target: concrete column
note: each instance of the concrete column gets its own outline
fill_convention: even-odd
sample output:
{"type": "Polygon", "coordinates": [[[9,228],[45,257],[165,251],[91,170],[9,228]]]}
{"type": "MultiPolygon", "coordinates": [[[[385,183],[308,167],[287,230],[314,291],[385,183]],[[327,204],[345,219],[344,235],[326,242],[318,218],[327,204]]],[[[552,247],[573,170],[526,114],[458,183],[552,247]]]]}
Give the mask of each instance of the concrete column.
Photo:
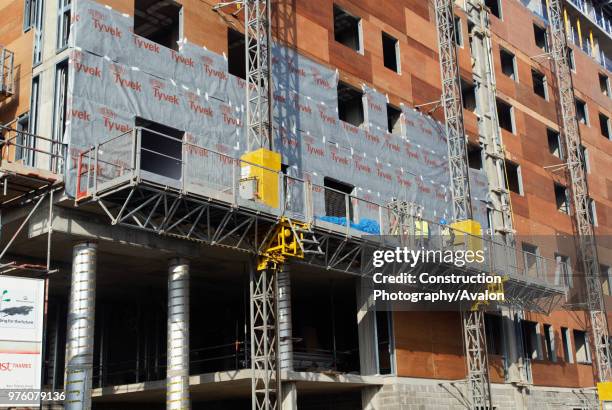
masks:
{"type": "Polygon", "coordinates": [[[282,382],[282,397],[281,410],[297,410],[297,386],[295,382],[282,382]]]}
{"type": "Polygon", "coordinates": [[[383,408],[378,405],[378,394],[382,387],[376,386],[368,386],[370,387],[365,387],[361,390],[362,408],[364,410],[378,410],[383,408]]]}
{"type": "Polygon", "coordinates": [[[166,410],[190,410],[189,382],[189,293],[190,289],[189,282],[189,265],[187,260],[180,258],[175,258],[169,261],[168,290],[167,339],[167,365],[166,388],[166,410]]]}
{"type": "Polygon", "coordinates": [[[279,338],[279,362],[281,371],[289,371],[293,370],[293,356],[292,333],[291,291],[290,268],[287,264],[283,264],[281,269],[277,274],[278,300],[278,316],[279,338]]]}
{"type": "Polygon", "coordinates": [[[502,323],[504,350],[507,362],[508,381],[514,383],[521,383],[521,373],[519,367],[519,354],[518,343],[521,343],[516,334],[516,323],[515,323],[513,311],[505,308],[502,311],[502,323]]]}
{"type": "Polygon", "coordinates": [[[96,272],[97,247],[95,243],[84,242],[74,246],[70,297],[68,315],[65,369],[65,390],[66,394],[65,405],[65,410],[91,410],[91,397],[94,339],[96,272]]]}
{"type": "Polygon", "coordinates": [[[378,352],[376,340],[376,312],[373,310],[374,306],[373,295],[370,289],[372,284],[370,278],[359,278],[356,282],[357,317],[358,331],[358,338],[360,365],[360,375],[373,375],[378,373],[378,352]]]}

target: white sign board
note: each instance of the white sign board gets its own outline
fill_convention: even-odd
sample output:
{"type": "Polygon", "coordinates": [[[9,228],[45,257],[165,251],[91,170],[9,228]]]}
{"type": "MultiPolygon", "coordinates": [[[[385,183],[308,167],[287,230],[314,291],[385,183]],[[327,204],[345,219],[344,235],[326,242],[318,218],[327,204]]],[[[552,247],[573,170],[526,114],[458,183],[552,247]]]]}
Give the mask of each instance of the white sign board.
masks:
{"type": "MultiPolygon", "coordinates": [[[[44,306],[44,280],[14,277],[0,275],[0,390],[10,391],[21,390],[30,390],[39,391],[41,387],[41,364],[44,306]]],[[[20,403],[12,403],[13,407],[20,403]]]]}

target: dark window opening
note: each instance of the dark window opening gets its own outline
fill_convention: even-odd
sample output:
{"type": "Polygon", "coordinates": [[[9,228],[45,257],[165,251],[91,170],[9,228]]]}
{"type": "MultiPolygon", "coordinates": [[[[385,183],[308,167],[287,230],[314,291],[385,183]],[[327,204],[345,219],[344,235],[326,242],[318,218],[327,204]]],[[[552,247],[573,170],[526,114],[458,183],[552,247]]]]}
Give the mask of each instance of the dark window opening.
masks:
{"type": "Polygon", "coordinates": [[[361,126],[364,120],[363,97],[363,93],[345,83],[339,82],[337,90],[338,96],[338,109],[339,119],[356,126],[361,126]]]}
{"type": "Polygon", "coordinates": [[[531,359],[539,359],[540,357],[538,338],[537,329],[538,324],[534,322],[524,320],[521,322],[522,330],[522,340],[524,357],[531,359]]]}
{"type": "Polygon", "coordinates": [[[512,192],[521,195],[523,194],[520,165],[507,161],[505,161],[505,166],[506,170],[507,180],[508,189],[512,192]]]}
{"type": "Polygon", "coordinates": [[[391,374],[393,370],[392,357],[392,344],[391,321],[392,315],[387,311],[376,311],[377,341],[378,345],[379,367],[379,374],[391,374]]]}
{"type": "Polygon", "coordinates": [[[167,126],[137,117],[135,125],[142,128],[141,133],[141,169],[158,175],[176,180],[181,180],[182,162],[182,142],[184,132],[167,126]]]}
{"type": "Polygon", "coordinates": [[[401,110],[396,108],[391,105],[387,104],[387,112],[388,128],[388,132],[397,135],[401,134],[401,120],[400,122],[401,114],[401,110]]]}
{"type": "Polygon", "coordinates": [[[547,30],[544,28],[534,24],[533,26],[534,34],[534,38],[536,46],[545,51],[548,52],[548,47],[547,30]]]}
{"type": "Polygon", "coordinates": [[[468,144],[468,159],[469,167],[473,169],[482,170],[483,165],[482,154],[482,150],[481,146],[473,144],[468,144]]]}
{"type": "Polygon", "coordinates": [[[606,96],[611,97],[610,81],[608,76],[604,74],[599,73],[599,79],[600,89],[602,93],[606,96]]]}
{"type": "Polygon", "coordinates": [[[518,77],[517,76],[516,58],[514,54],[504,49],[500,49],[500,57],[502,72],[507,76],[511,78],[516,81],[518,77]]]}
{"type": "Polygon", "coordinates": [[[17,118],[16,127],[16,131],[28,132],[29,128],[29,112],[25,112],[27,113],[22,114],[17,118]]]}
{"type": "Polygon", "coordinates": [[[600,265],[600,273],[603,290],[603,293],[607,296],[608,296],[612,295],[610,287],[610,276],[612,272],[612,270],[609,266],[605,265],[601,264],[603,265],[600,265]]]}
{"type": "Polygon", "coordinates": [[[596,203],[592,198],[588,198],[588,209],[590,221],[592,225],[597,226],[598,226],[597,212],[596,209],[596,203]]]}
{"type": "Polygon", "coordinates": [[[612,131],[611,132],[612,125],[611,127],[610,119],[606,116],[600,113],[599,116],[600,129],[601,133],[605,138],[610,139],[611,139],[612,131]]]}
{"type": "Polygon", "coordinates": [[[554,186],[555,201],[556,205],[558,211],[564,213],[569,214],[570,209],[569,200],[569,196],[566,187],[562,185],[555,183],[554,186]]]}
{"type": "Polygon", "coordinates": [[[544,338],[546,347],[546,351],[547,359],[552,362],[556,362],[556,353],[554,343],[554,332],[552,326],[544,323],[543,328],[544,338]]]}
{"type": "Polygon", "coordinates": [[[459,17],[455,17],[454,19],[454,23],[455,27],[454,26],[455,34],[455,42],[457,46],[462,47],[463,45],[463,36],[461,19],[459,17]]]}
{"type": "Polygon", "coordinates": [[[571,266],[571,262],[569,257],[555,252],[555,257],[557,274],[559,275],[559,282],[566,283],[569,287],[573,287],[573,274],[571,266]]]}
{"type": "Polygon", "coordinates": [[[487,350],[488,354],[495,355],[503,356],[503,319],[501,315],[493,314],[485,314],[485,325],[487,346],[487,350]]]}
{"type": "Polygon", "coordinates": [[[553,155],[561,159],[563,158],[561,146],[560,135],[557,131],[547,128],[547,137],[549,152],[553,155]]]}
{"type": "Polygon", "coordinates": [[[521,247],[523,259],[524,269],[525,274],[532,277],[538,277],[540,271],[541,263],[539,254],[540,254],[539,248],[536,246],[525,242],[521,242],[521,247]]]}
{"type": "Polygon", "coordinates": [[[585,125],[588,125],[588,113],[586,104],[583,100],[576,99],[576,117],[578,121],[579,122],[585,125]]]}
{"type": "Polygon", "coordinates": [[[29,133],[33,134],[37,134],[38,130],[39,111],[40,101],[41,77],[39,74],[32,79],[31,93],[30,98],[30,119],[29,124],[30,126],[29,133]]]}
{"type": "Polygon", "coordinates": [[[398,40],[384,32],[383,31],[382,36],[383,54],[384,66],[398,73],[400,72],[399,45],[398,40]]]}
{"type": "Polygon", "coordinates": [[[180,27],[181,23],[182,6],[174,1],[168,0],[135,0],[134,23],[134,33],[147,39],[163,46],[174,50],[178,50],[178,42],[180,38],[181,31],[180,27]]]}
{"type": "Polygon", "coordinates": [[[476,100],[475,87],[473,84],[461,79],[461,88],[462,94],[463,108],[472,112],[476,110],[476,100]]]}
{"type": "Polygon", "coordinates": [[[588,343],[589,343],[588,338],[586,332],[578,330],[573,331],[577,363],[591,363],[590,355],[590,351],[588,343]]]}
{"type": "Polygon", "coordinates": [[[24,0],[24,9],[23,30],[27,31],[34,27],[38,27],[38,22],[40,19],[42,11],[42,0],[24,0]]]}
{"type": "Polygon", "coordinates": [[[58,5],[58,16],[57,39],[57,48],[61,49],[65,48],[68,44],[68,40],[70,32],[71,0],[59,0],[58,5]]]}
{"type": "Polygon", "coordinates": [[[68,81],[68,62],[67,60],[60,63],[56,66],[55,88],[54,103],[54,124],[53,139],[57,141],[62,141],[66,126],[67,95],[68,81]]]}
{"type": "Polygon", "coordinates": [[[571,70],[574,71],[576,70],[574,53],[573,49],[572,49],[568,47],[567,51],[568,61],[569,65],[571,70]]]}
{"type": "Polygon", "coordinates": [[[324,177],[325,196],[325,211],[327,216],[347,217],[347,206],[349,207],[348,211],[349,219],[352,219],[353,212],[352,211],[352,203],[349,196],[353,191],[354,186],[329,177],[324,177]]]}
{"type": "Polygon", "coordinates": [[[497,108],[499,124],[500,127],[512,133],[515,133],[515,128],[513,107],[510,105],[498,99],[497,102],[497,108]]]}
{"type": "Polygon", "coordinates": [[[228,29],[227,35],[228,41],[228,69],[229,73],[242,79],[246,79],[245,39],[244,34],[232,29],[228,29]]]}
{"type": "Polygon", "coordinates": [[[502,0],[485,0],[485,4],[490,10],[491,14],[492,14],[498,18],[502,19],[501,12],[501,6],[500,1],[502,0]]]}
{"type": "Polygon", "coordinates": [[[579,149],[580,147],[581,162],[583,167],[583,171],[586,173],[590,173],[589,152],[587,148],[584,145],[580,144],[579,149]]]}
{"type": "Polygon", "coordinates": [[[562,327],[561,328],[561,335],[563,348],[564,360],[568,363],[574,363],[574,360],[572,352],[571,343],[570,333],[568,328],[562,327]]]}
{"type": "Polygon", "coordinates": [[[340,43],[356,51],[361,51],[360,19],[349,14],[334,4],[333,10],[334,18],[334,35],[335,41],[340,43]]]}
{"type": "Polygon", "coordinates": [[[540,72],[536,70],[532,69],[531,72],[532,76],[533,88],[534,93],[543,98],[547,100],[548,98],[547,85],[547,81],[545,75],[540,72]]]}

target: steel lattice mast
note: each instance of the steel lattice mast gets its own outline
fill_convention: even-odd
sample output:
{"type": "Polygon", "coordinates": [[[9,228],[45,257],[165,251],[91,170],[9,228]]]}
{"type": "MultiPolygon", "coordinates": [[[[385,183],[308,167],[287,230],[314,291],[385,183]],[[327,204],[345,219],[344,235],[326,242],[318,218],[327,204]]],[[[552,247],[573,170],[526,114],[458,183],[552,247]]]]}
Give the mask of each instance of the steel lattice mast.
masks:
{"type": "MultiPolygon", "coordinates": [[[[271,116],[272,112],[271,83],[271,8],[268,0],[243,0],[245,24],[246,100],[247,151],[254,151],[261,148],[272,149],[272,125],[271,116]]],[[[250,296],[251,328],[252,410],[277,410],[280,396],[280,378],[278,365],[277,308],[276,269],[255,269],[251,274],[250,296]]]]}
{"type": "MultiPolygon", "coordinates": [[[[472,215],[467,160],[467,149],[463,118],[463,110],[455,38],[454,11],[454,0],[434,0],[439,52],[442,88],[441,103],[443,107],[445,116],[446,132],[448,140],[449,164],[451,179],[451,191],[453,207],[454,220],[463,220],[470,219],[472,215]]],[[[489,408],[491,403],[484,324],[484,313],[479,310],[471,310],[462,314],[465,350],[468,373],[467,377],[469,402],[472,408],[489,408]]]]}
{"type": "Polygon", "coordinates": [[[612,378],[610,353],[608,347],[608,333],[607,318],[603,299],[596,245],[593,227],[589,211],[589,205],[588,186],[584,166],[584,158],[581,148],[581,141],[578,123],[576,117],[576,107],[570,67],[568,61],[568,49],[563,16],[562,0],[548,0],[552,45],[551,55],[554,62],[559,97],[559,104],[562,117],[562,129],[567,157],[567,166],[569,172],[580,254],[584,271],[587,296],[587,307],[590,313],[591,329],[597,364],[598,376],[601,381],[608,381],[612,378]]]}
{"type": "Polygon", "coordinates": [[[271,15],[271,8],[268,0],[243,0],[245,21],[245,59],[247,63],[246,72],[246,93],[247,151],[253,151],[260,148],[272,148],[271,93],[271,69],[270,65],[271,59],[271,31],[270,27],[271,15]]]}

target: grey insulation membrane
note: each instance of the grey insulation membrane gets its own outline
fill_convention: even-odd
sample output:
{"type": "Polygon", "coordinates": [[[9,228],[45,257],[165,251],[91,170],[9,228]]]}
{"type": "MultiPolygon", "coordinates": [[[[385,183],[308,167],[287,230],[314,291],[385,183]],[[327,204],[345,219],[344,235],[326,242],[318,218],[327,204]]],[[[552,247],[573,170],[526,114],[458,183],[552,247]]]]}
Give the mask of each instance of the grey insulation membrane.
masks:
{"type": "MultiPolygon", "coordinates": [[[[182,181],[189,192],[205,194],[231,186],[236,162],[227,159],[238,158],[246,151],[245,106],[246,81],[230,74],[226,57],[182,39],[176,52],[133,33],[133,18],[91,0],[79,0],[73,4],[70,36],[68,120],[64,140],[68,145],[71,158],[67,172],[67,192],[74,196],[76,184],[76,170],[80,153],[113,137],[129,132],[136,125],[136,118],[154,121],[184,132],[183,138],[187,145],[182,154],[184,165],[183,180],[153,173],[146,176],[168,186],[178,186],[182,181]]],[[[363,85],[364,124],[359,128],[338,119],[337,71],[319,64],[290,48],[274,43],[272,49],[274,149],[280,153],[290,175],[323,186],[325,177],[332,177],[354,186],[353,196],[384,205],[393,199],[405,200],[423,207],[423,217],[435,221],[452,219],[450,182],[444,126],[430,117],[405,106],[401,106],[400,131],[395,134],[387,132],[387,97],[369,86],[363,85]]],[[[103,158],[113,165],[100,170],[101,178],[110,180],[121,169],[129,167],[131,147],[129,138],[118,138],[104,145],[103,158]]],[[[487,227],[487,207],[488,181],[483,171],[469,169],[474,218],[487,227]]],[[[324,195],[312,195],[315,216],[325,215],[324,195]]],[[[361,207],[359,217],[378,220],[378,211],[371,207],[361,207]]],[[[303,196],[297,187],[289,194],[297,209],[303,202],[303,196]]]]}

